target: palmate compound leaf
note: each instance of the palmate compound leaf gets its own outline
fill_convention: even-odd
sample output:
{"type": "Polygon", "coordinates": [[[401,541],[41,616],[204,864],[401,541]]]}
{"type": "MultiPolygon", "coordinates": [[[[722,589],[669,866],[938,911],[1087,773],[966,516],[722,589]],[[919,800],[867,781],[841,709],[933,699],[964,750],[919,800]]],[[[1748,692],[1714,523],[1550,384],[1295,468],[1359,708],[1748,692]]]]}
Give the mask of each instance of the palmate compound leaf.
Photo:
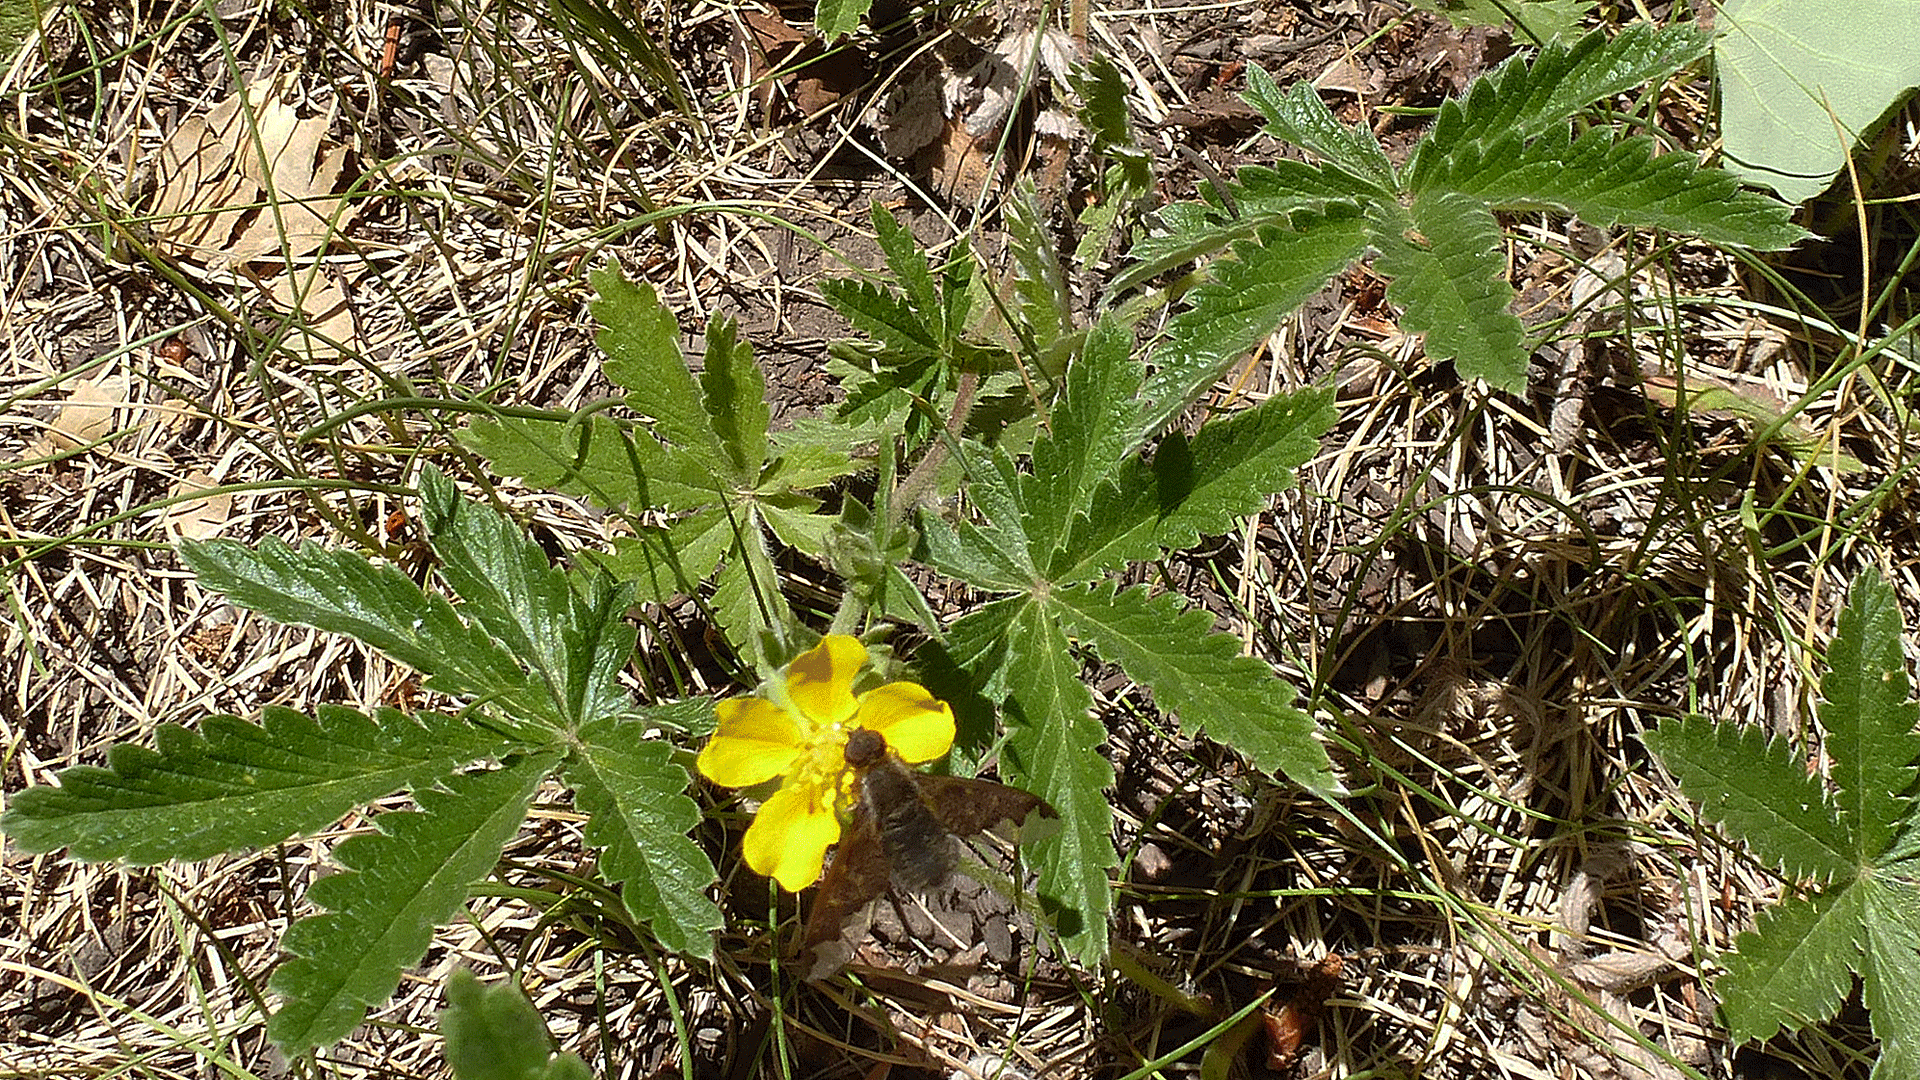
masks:
{"type": "Polygon", "coordinates": [[[1920,889],[1913,877],[1915,863],[1896,847],[1912,820],[1912,763],[1920,745],[1912,731],[1915,718],[1901,640],[1903,629],[1892,591],[1871,572],[1856,583],[1830,649],[1819,714],[1838,798],[1827,800],[1823,779],[1782,741],[1765,743],[1757,731],[1692,719],[1666,723],[1643,738],[1706,814],[1748,843],[1762,860],[1783,867],[1792,877],[1830,882],[1825,893],[1787,900],[1763,916],[1756,930],[1740,936],[1716,985],[1735,1040],[1759,1039],[1832,1016],[1849,989],[1849,971],[1859,973],[1882,1051],[1874,1077],[1907,1077],[1920,1061],[1920,889]]]}
{"type": "Polygon", "coordinates": [[[1212,615],[1203,610],[1183,608],[1174,594],[1149,595],[1143,586],[1120,591],[1113,583],[1054,591],[1053,606],[1066,633],[1092,647],[1102,659],[1120,666],[1134,682],[1151,690],[1157,707],[1178,715],[1185,734],[1201,733],[1239,752],[1263,771],[1281,773],[1313,793],[1330,798],[1342,793],[1325,749],[1317,739],[1314,719],[1293,706],[1295,691],[1260,660],[1242,655],[1239,639],[1214,631],[1212,615]]]}
{"type": "Polygon", "coordinates": [[[79,765],[60,772],[60,785],[32,787],[14,796],[0,827],[22,850],[38,852],[66,846],[74,858],[92,861],[123,860],[138,865],[207,858],[220,853],[261,847],[333,824],[354,807],[399,791],[428,787],[462,764],[487,755],[496,745],[462,720],[431,713],[412,719],[394,710],[380,710],[374,719],[342,707],[322,706],[314,719],[284,708],[268,707],[259,726],[229,715],[208,718],[198,733],[169,724],[157,730],[158,752],[129,743],[109,749],[107,769],[79,765]]]}
{"type": "Polygon", "coordinates": [[[1291,216],[1291,229],[1261,228],[1256,239],[1233,244],[1233,258],[1214,263],[1211,281],[1193,290],[1191,307],[1170,320],[1152,362],[1156,365],[1143,390],[1143,429],[1156,431],[1212,384],[1246,351],[1265,339],[1285,316],[1360,256],[1368,246],[1368,225],[1357,206],[1335,202],[1320,214],[1302,211],[1291,216]]]}
{"type": "Polygon", "coordinates": [[[562,768],[579,808],[591,815],[584,832],[587,843],[601,850],[601,875],[621,884],[623,901],[629,912],[649,926],[664,947],[707,960],[713,953],[712,931],[724,925],[724,918],[706,891],[716,875],[709,859],[686,835],[701,820],[698,805],[686,795],[688,774],[671,760],[672,748],[663,741],[645,739],[645,723],[605,720],[586,727],[562,768]]]}
{"type": "Polygon", "coordinates": [[[1768,742],[1758,728],[1713,723],[1699,716],[1663,721],[1658,728],[1643,735],[1643,740],[1679,782],[1686,796],[1700,804],[1703,816],[1722,825],[1737,838],[1746,841],[1763,864],[1780,869],[1793,879],[1850,880],[1859,867],[1853,858],[1854,838],[1836,817],[1819,774],[1809,774],[1804,757],[1783,740],[1768,742]]]}
{"type": "Polygon", "coordinates": [[[495,769],[451,776],[439,786],[414,792],[422,811],[385,813],[375,819],[376,831],[352,837],[336,847],[332,857],[348,871],[322,878],[309,889],[308,898],[328,912],[297,921],[284,935],[283,946],[295,956],[275,971],[269,986],[286,999],[267,1025],[268,1038],[290,1055],[337,1042],[358,1025],[369,1006],[385,1001],[397,987],[402,971],[425,955],[435,927],[450,920],[464,902],[471,886],[487,876],[524,820],[533,791],[558,760],[555,753],[529,754],[495,769]]]}

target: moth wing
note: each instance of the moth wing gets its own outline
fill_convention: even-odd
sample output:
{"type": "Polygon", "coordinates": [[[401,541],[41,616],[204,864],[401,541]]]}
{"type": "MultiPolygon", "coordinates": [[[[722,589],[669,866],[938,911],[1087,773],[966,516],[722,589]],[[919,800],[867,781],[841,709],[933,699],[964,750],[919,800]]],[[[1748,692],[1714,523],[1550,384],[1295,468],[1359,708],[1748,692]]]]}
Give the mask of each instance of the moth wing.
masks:
{"type": "Polygon", "coordinates": [[[891,873],[878,833],[870,814],[857,809],[834,854],[834,858],[818,889],[803,933],[801,958],[806,968],[805,978],[811,981],[827,978],[841,969],[851,959],[853,948],[846,924],[887,891],[891,873]]]}
{"type": "Polygon", "coordinates": [[[994,829],[1003,822],[1013,824],[1022,834],[1016,838],[1022,842],[1039,837],[1024,828],[1035,813],[1042,818],[1058,818],[1050,804],[1029,792],[986,780],[921,774],[916,777],[923,798],[941,826],[956,836],[967,837],[994,829]]]}

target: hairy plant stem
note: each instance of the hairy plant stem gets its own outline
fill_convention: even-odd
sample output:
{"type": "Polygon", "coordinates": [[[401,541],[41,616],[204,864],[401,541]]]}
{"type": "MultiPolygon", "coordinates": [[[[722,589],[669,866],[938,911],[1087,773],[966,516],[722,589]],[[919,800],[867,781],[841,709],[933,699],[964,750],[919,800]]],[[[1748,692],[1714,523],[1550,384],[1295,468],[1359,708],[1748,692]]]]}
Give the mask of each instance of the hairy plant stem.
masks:
{"type": "Polygon", "coordinates": [[[890,525],[900,525],[912,508],[920,503],[934,483],[940,468],[963,432],[977,393],[979,378],[977,372],[963,371],[957,380],[952,410],[942,437],[934,441],[909,475],[896,486],[889,501],[888,516],[890,525]]]}

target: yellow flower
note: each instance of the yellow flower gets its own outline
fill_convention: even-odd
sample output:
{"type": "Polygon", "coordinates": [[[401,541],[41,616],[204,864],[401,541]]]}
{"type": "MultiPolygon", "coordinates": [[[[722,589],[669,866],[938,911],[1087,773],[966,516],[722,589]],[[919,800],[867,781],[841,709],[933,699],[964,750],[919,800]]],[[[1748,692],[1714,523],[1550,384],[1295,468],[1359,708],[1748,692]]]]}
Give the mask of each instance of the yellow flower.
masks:
{"type": "Polygon", "coordinates": [[[950,708],[916,683],[895,681],[857,695],[851,689],[856,676],[869,660],[867,650],[857,638],[832,634],[789,664],[784,680],[776,680],[766,689],[772,699],[756,697],[733,698],[716,703],[718,729],[697,757],[697,767],[703,776],[726,787],[745,787],[784,775],[782,786],[764,802],[744,838],[742,851],[749,867],[795,892],[819,879],[826,849],[840,839],[840,812],[851,800],[852,782],[844,757],[844,745],[854,729],[865,728],[883,736],[890,748],[910,764],[933,760],[949,750],[956,731],[950,708]]]}

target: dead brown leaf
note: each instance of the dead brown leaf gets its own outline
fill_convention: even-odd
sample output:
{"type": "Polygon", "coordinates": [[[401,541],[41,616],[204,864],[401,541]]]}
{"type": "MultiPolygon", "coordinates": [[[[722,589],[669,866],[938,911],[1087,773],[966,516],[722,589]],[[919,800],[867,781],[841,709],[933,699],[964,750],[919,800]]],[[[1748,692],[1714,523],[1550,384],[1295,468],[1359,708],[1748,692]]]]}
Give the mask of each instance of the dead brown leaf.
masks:
{"type": "Polygon", "coordinates": [[[162,527],[167,533],[194,540],[203,540],[217,535],[231,514],[233,499],[231,493],[217,492],[218,482],[205,472],[197,470],[175,481],[170,492],[171,497],[188,497],[168,507],[162,520],[162,527]],[[189,497],[203,492],[211,493],[200,498],[189,497]]]}
{"type": "Polygon", "coordinates": [[[114,429],[116,411],[127,403],[130,387],[129,377],[124,374],[111,374],[76,384],[44,435],[41,444],[41,452],[79,449],[104,437],[114,429]]]}
{"type": "Polygon", "coordinates": [[[203,117],[188,117],[161,148],[153,210],[155,235],[165,249],[211,266],[233,265],[275,255],[297,260],[320,251],[352,219],[355,207],[334,193],[346,165],[347,148],[321,146],[333,121],[332,111],[303,119],[286,99],[288,76],[274,75],[255,81],[244,93],[226,98],[203,117]]]}
{"type": "Polygon", "coordinates": [[[336,359],[352,346],[357,332],[356,322],[341,281],[337,276],[314,268],[304,268],[275,276],[262,285],[278,311],[288,313],[291,328],[285,339],[285,345],[308,360],[317,361],[336,359]]]}

